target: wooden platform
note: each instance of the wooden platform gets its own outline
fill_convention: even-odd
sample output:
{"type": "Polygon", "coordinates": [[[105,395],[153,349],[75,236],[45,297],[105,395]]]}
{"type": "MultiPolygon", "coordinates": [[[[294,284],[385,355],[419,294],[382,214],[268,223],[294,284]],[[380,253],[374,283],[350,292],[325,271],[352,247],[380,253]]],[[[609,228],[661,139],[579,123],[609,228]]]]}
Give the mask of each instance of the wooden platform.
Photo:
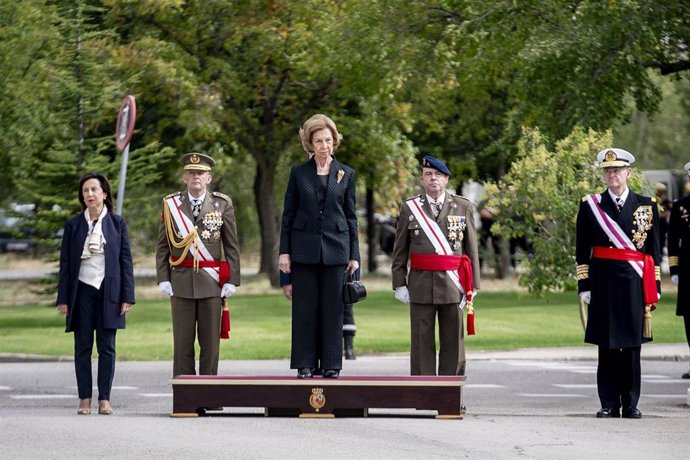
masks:
{"type": "Polygon", "coordinates": [[[237,407],[262,407],[266,416],[332,417],[337,416],[368,416],[368,409],[405,408],[437,411],[437,418],[462,419],[464,414],[462,402],[462,388],[465,382],[463,376],[342,376],[337,379],[326,379],[319,377],[308,379],[279,376],[178,376],[170,380],[173,388],[173,408],[172,417],[194,417],[204,413],[204,408],[237,407]]]}

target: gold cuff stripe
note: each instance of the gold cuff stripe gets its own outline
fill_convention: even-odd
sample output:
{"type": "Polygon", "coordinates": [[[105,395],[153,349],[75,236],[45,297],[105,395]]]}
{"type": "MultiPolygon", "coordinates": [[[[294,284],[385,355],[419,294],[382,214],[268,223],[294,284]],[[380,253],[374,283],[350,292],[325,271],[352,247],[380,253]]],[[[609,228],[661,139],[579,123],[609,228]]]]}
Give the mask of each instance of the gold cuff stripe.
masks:
{"type": "Polygon", "coordinates": [[[655,266],[655,280],[657,281],[661,281],[661,273],[660,266],[655,266]]]}
{"type": "Polygon", "coordinates": [[[668,258],[669,266],[678,266],[679,264],[679,257],[677,256],[669,256],[668,258]]]}
{"type": "Polygon", "coordinates": [[[584,280],[589,278],[589,265],[587,264],[581,264],[576,266],[576,276],[578,281],[580,280],[584,280]]]}

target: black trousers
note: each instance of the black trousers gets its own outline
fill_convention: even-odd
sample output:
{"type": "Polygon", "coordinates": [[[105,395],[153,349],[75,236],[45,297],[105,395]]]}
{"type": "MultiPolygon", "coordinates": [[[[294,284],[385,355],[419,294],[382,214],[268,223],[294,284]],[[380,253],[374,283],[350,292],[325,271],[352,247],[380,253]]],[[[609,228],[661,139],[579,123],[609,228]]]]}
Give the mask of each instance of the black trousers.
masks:
{"type": "Polygon", "coordinates": [[[75,311],[74,342],[75,346],[74,359],[79,399],[88,399],[92,397],[92,378],[91,359],[95,332],[98,355],[98,373],[97,382],[99,395],[98,400],[109,400],[114,376],[116,356],[116,329],[104,329],[103,324],[103,289],[97,289],[79,281],[75,311]]]}
{"type": "Polygon", "coordinates": [[[342,289],[344,282],[346,265],[302,264],[292,262],[291,279],[293,287],[292,312],[292,335],[291,368],[317,368],[338,370],[342,369],[343,318],[344,306],[342,299],[342,289]]]}
{"type": "Polygon", "coordinates": [[[688,343],[688,344],[690,348],[690,314],[687,314],[683,316],[684,322],[685,331],[686,335],[686,339],[688,343]]]}
{"type": "Polygon", "coordinates": [[[599,346],[598,351],[597,385],[601,406],[616,409],[622,408],[623,410],[636,407],[639,401],[641,386],[641,372],[640,355],[641,347],[615,349],[599,346]]]}

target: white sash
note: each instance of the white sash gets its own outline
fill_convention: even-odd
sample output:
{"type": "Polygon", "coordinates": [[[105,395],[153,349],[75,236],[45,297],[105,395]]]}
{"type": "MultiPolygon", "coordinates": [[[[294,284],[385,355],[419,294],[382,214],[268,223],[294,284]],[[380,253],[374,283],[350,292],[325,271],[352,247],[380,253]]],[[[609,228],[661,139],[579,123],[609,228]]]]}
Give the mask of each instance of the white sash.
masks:
{"type": "MultiPolygon", "coordinates": [[[[454,255],[450,245],[445,235],[437,223],[433,220],[429,219],[422,209],[422,202],[420,196],[406,201],[406,203],[412,213],[418,221],[422,230],[434,247],[436,254],[445,255],[454,255]]],[[[460,281],[458,271],[456,270],[448,270],[446,272],[450,278],[463,295],[462,301],[460,304],[460,308],[464,307],[466,300],[465,291],[460,281]]]]}
{"type": "MultiPolygon", "coordinates": [[[[600,206],[601,195],[591,194],[586,197],[588,203],[596,220],[601,228],[613,243],[617,249],[638,250],[630,239],[620,227],[600,206]]],[[[641,261],[628,261],[641,278],[643,275],[643,269],[644,263],[641,261]]]]}
{"type": "MultiPolygon", "coordinates": [[[[176,226],[182,237],[185,238],[195,227],[194,223],[181,211],[181,201],[178,195],[164,199],[170,211],[176,226]]],[[[194,244],[189,246],[189,251],[194,257],[204,261],[213,261],[213,258],[197,234],[194,244]]],[[[209,267],[202,267],[218,284],[219,280],[219,268],[209,267]]]]}

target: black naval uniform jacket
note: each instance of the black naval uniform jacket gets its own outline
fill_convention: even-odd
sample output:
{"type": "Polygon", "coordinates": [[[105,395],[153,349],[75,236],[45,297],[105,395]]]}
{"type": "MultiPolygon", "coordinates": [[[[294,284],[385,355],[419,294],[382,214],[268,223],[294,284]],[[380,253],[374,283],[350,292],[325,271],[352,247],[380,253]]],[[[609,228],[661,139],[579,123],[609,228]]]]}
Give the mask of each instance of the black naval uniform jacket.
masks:
{"type": "MultiPolygon", "coordinates": [[[[591,302],[588,308],[588,319],[585,336],[585,342],[599,345],[610,349],[636,347],[652,339],[643,339],[643,323],[644,307],[642,279],[627,261],[591,258],[592,248],[596,246],[615,247],[612,242],[597,222],[588,202],[583,196],[577,216],[576,229],[576,252],[578,292],[591,291],[591,302]]],[[[619,212],[609,193],[607,189],[601,193],[600,206],[619,226],[635,245],[637,250],[653,257],[655,267],[657,292],[660,292],[660,282],[659,215],[655,199],[637,194],[631,190],[625,202],[623,209],[619,212]]]]}
{"type": "Polygon", "coordinates": [[[671,210],[668,235],[668,256],[670,272],[671,275],[678,275],[678,295],[677,300],[676,315],[681,316],[690,315],[690,196],[679,199],[675,202],[671,210]]]}

